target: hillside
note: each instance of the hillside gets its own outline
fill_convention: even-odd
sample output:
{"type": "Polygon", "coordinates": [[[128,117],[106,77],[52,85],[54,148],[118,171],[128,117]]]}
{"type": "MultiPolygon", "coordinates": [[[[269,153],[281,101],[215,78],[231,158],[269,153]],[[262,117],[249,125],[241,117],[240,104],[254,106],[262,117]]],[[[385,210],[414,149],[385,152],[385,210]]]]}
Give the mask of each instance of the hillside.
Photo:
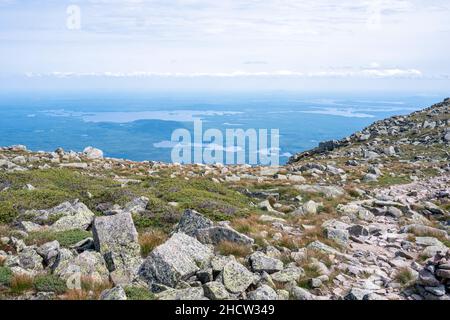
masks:
{"type": "Polygon", "coordinates": [[[34,152],[21,145],[0,148],[0,299],[213,299],[286,300],[371,299],[450,300],[450,241],[449,237],[450,183],[450,98],[442,102],[412,114],[379,121],[345,139],[321,143],[318,148],[293,156],[286,166],[278,168],[212,165],[175,165],[148,161],[142,162],[104,158],[100,149],[88,148],[81,153],[58,149],[53,152],[34,152]]]}

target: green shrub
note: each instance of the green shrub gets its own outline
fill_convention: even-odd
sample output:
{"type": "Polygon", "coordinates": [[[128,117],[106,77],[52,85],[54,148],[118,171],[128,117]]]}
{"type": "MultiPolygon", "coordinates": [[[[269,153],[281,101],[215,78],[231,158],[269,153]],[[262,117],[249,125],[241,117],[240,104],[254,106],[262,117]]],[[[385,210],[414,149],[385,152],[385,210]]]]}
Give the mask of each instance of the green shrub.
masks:
{"type": "Polygon", "coordinates": [[[13,274],[10,268],[6,267],[0,267],[0,285],[9,286],[11,283],[11,279],[12,281],[13,274]]]}
{"type": "Polygon", "coordinates": [[[44,292],[54,292],[58,294],[62,294],[63,293],[67,290],[66,283],[66,282],[55,275],[43,275],[36,277],[34,281],[34,287],[37,291],[44,292]]]}
{"type": "Polygon", "coordinates": [[[146,288],[129,286],[124,288],[125,292],[127,296],[128,300],[154,300],[154,295],[146,288]]]}

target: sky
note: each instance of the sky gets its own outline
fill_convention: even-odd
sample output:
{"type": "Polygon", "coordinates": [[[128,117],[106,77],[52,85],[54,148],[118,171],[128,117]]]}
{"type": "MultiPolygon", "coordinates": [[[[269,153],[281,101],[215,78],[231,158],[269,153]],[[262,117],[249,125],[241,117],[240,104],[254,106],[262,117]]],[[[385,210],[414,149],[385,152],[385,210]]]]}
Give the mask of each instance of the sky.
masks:
{"type": "Polygon", "coordinates": [[[197,89],[282,90],[381,91],[450,92],[450,1],[446,0],[183,0],[0,0],[0,91],[19,89],[29,90],[127,89],[197,89]]]}

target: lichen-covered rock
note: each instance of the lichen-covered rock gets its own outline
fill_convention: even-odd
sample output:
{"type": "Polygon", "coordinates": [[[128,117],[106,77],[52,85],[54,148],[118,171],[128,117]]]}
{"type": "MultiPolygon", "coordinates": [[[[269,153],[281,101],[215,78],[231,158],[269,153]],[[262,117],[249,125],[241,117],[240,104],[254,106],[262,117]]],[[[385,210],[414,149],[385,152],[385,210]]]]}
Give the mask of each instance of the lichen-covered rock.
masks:
{"type": "Polygon", "coordinates": [[[56,240],[55,240],[51,242],[48,242],[42,245],[36,250],[39,255],[43,258],[46,265],[51,267],[56,261],[59,253],[60,247],[60,243],[56,240]]]}
{"type": "Polygon", "coordinates": [[[262,272],[273,273],[279,271],[283,269],[283,263],[282,261],[268,256],[263,253],[258,251],[249,256],[249,260],[251,267],[254,272],[262,272]]]}
{"type": "Polygon", "coordinates": [[[222,283],[217,281],[212,281],[214,282],[209,282],[203,285],[204,293],[207,298],[211,300],[225,300],[229,298],[230,298],[230,294],[222,283]]]}
{"type": "Polygon", "coordinates": [[[276,291],[267,285],[262,285],[255,290],[249,293],[248,296],[248,300],[261,300],[259,301],[268,300],[278,300],[278,296],[276,291]]]}
{"type": "Polygon", "coordinates": [[[100,296],[100,300],[127,300],[127,296],[124,289],[120,286],[116,286],[115,288],[109,289],[103,291],[100,296]]]}
{"type": "Polygon", "coordinates": [[[192,276],[203,267],[207,265],[213,256],[213,252],[211,248],[200,243],[198,240],[183,233],[174,233],[172,237],[163,244],[154,249],[146,259],[140,269],[139,274],[149,283],[160,283],[174,288],[180,280],[186,280],[192,276]]]}
{"type": "Polygon", "coordinates": [[[161,300],[206,300],[208,299],[204,296],[204,292],[202,287],[191,287],[193,288],[179,289],[170,289],[156,295],[156,299],[161,300]]]}
{"type": "Polygon", "coordinates": [[[293,300],[315,300],[315,296],[309,292],[307,290],[300,287],[296,287],[296,286],[291,288],[290,294],[293,300]]]}
{"type": "Polygon", "coordinates": [[[4,262],[4,266],[12,268],[13,267],[19,267],[29,272],[33,273],[37,273],[44,270],[43,263],[43,258],[38,254],[34,248],[30,247],[26,247],[17,255],[9,255],[4,262]]]}
{"type": "Polygon", "coordinates": [[[252,283],[254,279],[254,277],[252,273],[240,263],[233,261],[231,261],[224,266],[223,273],[223,282],[227,290],[233,293],[241,293],[245,291],[252,283]]]}
{"type": "Polygon", "coordinates": [[[111,273],[111,276],[115,284],[123,284],[132,281],[136,276],[142,261],[140,254],[140,246],[138,240],[138,235],[132,217],[130,213],[121,213],[112,216],[96,217],[93,224],[93,237],[96,250],[102,254],[106,262],[108,269],[111,273]]]}
{"type": "Polygon", "coordinates": [[[216,245],[224,241],[232,242],[244,245],[249,245],[253,244],[254,240],[245,235],[240,233],[228,226],[214,226],[213,222],[196,211],[190,210],[186,210],[176,228],[176,232],[182,232],[190,236],[195,237],[203,244],[211,244],[216,245]]]}
{"type": "Polygon", "coordinates": [[[211,227],[214,225],[212,221],[199,213],[193,210],[186,210],[180,220],[176,228],[176,232],[181,232],[186,234],[192,237],[196,237],[198,230],[211,227]]]}
{"type": "Polygon", "coordinates": [[[51,227],[54,231],[62,231],[74,229],[87,229],[90,225],[94,216],[91,210],[85,205],[77,200],[70,202],[64,202],[57,206],[50,209],[40,210],[29,210],[25,212],[25,216],[32,217],[34,221],[38,221],[42,223],[46,223],[51,220],[58,219],[51,227]]]}
{"type": "Polygon", "coordinates": [[[231,228],[226,226],[215,226],[207,228],[198,230],[197,235],[197,239],[202,243],[207,244],[211,244],[216,245],[224,241],[231,242],[243,245],[252,245],[254,241],[253,239],[243,234],[242,234],[231,228]]]}
{"type": "Polygon", "coordinates": [[[271,275],[272,280],[277,283],[282,283],[280,284],[288,283],[293,281],[297,281],[303,274],[304,276],[304,271],[302,268],[298,267],[289,267],[282,270],[271,275]]]}
{"type": "Polygon", "coordinates": [[[69,280],[72,276],[79,277],[87,277],[91,279],[96,282],[101,283],[109,280],[109,272],[102,256],[100,253],[91,251],[86,251],[78,255],[73,258],[66,259],[60,262],[56,268],[55,267],[54,273],[60,277],[65,280],[69,280]]]}

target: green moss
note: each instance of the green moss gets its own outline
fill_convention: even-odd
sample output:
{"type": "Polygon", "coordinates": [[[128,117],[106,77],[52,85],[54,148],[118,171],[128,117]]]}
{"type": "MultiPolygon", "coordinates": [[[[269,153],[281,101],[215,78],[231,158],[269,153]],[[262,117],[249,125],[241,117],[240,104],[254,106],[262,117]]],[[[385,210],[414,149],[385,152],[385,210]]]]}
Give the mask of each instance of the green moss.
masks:
{"type": "Polygon", "coordinates": [[[58,232],[46,231],[33,232],[29,234],[29,235],[25,240],[28,245],[38,244],[42,244],[48,242],[56,240],[59,242],[62,247],[68,247],[75,244],[80,241],[87,238],[92,236],[91,232],[75,229],[77,230],[62,231],[58,232]]]}
{"type": "Polygon", "coordinates": [[[65,281],[59,278],[58,276],[54,275],[40,275],[42,276],[37,276],[34,281],[34,287],[37,291],[44,292],[54,292],[58,294],[60,294],[64,293],[67,289],[65,281]]]}
{"type": "Polygon", "coordinates": [[[9,286],[11,282],[13,275],[13,274],[10,268],[6,267],[0,267],[0,285],[9,286]]]}
{"type": "Polygon", "coordinates": [[[377,182],[370,183],[372,184],[380,186],[387,186],[396,185],[407,184],[411,182],[411,179],[408,177],[403,176],[399,176],[393,177],[389,175],[383,175],[385,176],[381,176],[377,182]]]}
{"type": "Polygon", "coordinates": [[[153,294],[152,294],[147,288],[139,287],[128,286],[124,288],[128,300],[154,300],[155,298],[153,294]]]}

